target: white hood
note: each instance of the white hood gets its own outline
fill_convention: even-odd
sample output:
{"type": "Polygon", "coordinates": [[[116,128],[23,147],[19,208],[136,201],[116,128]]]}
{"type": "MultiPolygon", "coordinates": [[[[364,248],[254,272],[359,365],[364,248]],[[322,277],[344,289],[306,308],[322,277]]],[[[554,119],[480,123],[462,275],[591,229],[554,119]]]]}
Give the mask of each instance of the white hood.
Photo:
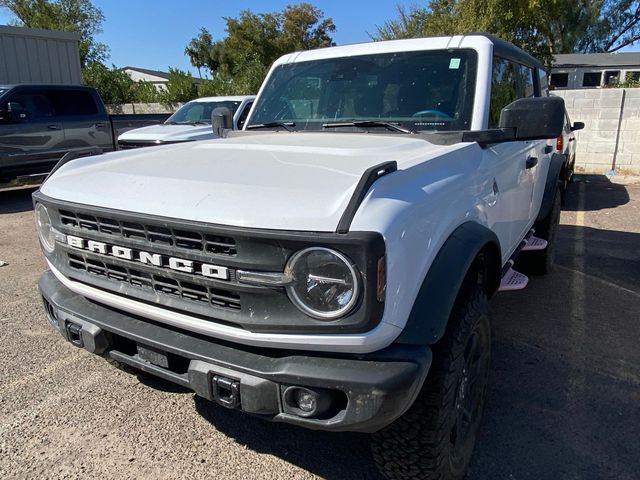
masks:
{"type": "Polygon", "coordinates": [[[66,201],[127,211],[226,225],[271,229],[318,231],[334,231],[345,208],[363,172],[370,167],[385,161],[397,160],[399,170],[457,147],[436,146],[423,140],[404,135],[383,135],[340,133],[293,133],[279,132],[192,143],[118,152],[74,160],[60,168],[40,189],[45,195],[66,201]]]}
{"type": "Polygon", "coordinates": [[[149,141],[172,142],[192,141],[218,138],[213,133],[211,125],[193,125],[187,124],[183,125],[163,124],[158,124],[130,130],[122,134],[118,138],[119,141],[149,141]]]}

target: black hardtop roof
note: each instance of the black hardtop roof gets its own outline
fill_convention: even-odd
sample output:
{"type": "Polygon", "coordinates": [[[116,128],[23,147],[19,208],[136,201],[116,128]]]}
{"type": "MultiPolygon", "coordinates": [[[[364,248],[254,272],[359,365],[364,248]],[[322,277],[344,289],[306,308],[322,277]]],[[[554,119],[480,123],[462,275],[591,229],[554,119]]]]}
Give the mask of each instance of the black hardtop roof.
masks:
{"type": "Polygon", "coordinates": [[[547,70],[544,64],[524,50],[511,43],[504,40],[492,34],[481,32],[474,32],[463,35],[466,36],[481,36],[490,40],[494,46],[494,54],[529,66],[543,70],[547,70]]]}

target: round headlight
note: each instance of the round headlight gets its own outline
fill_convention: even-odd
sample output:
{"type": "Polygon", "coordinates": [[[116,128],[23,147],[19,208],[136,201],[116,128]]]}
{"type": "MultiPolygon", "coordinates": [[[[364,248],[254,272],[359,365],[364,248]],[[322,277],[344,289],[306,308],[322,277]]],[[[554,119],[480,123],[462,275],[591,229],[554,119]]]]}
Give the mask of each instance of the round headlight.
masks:
{"type": "Polygon", "coordinates": [[[39,203],[36,205],[35,212],[36,224],[40,240],[43,247],[48,253],[53,253],[55,246],[55,236],[53,231],[50,217],[46,207],[39,203]]]}
{"type": "Polygon", "coordinates": [[[335,319],[348,313],[358,300],[359,290],[359,276],[351,261],[345,256],[338,252],[326,248],[314,247],[297,252],[289,261],[286,267],[286,275],[293,280],[287,288],[290,299],[303,312],[315,318],[329,320],[335,319]]]}

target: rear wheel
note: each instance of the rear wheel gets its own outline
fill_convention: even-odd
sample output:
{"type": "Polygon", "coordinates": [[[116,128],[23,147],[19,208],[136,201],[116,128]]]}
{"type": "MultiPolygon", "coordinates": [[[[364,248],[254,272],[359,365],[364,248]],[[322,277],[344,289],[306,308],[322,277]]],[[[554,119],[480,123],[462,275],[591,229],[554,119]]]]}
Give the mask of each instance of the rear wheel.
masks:
{"type": "Polygon", "coordinates": [[[460,295],[453,310],[445,336],[434,348],[434,360],[422,391],[409,411],[389,426],[372,436],[372,450],[375,461],[381,473],[390,480],[421,479],[463,479],[470,460],[482,414],[490,364],[491,334],[487,297],[479,287],[470,287],[460,295]]]}

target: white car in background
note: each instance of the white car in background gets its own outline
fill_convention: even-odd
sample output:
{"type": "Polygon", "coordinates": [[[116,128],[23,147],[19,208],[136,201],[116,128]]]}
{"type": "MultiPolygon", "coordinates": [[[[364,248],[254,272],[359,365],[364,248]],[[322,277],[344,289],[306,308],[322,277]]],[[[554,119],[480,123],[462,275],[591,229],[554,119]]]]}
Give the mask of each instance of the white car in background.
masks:
{"type": "Polygon", "coordinates": [[[256,96],[249,96],[235,96],[203,97],[186,103],[162,124],[130,130],[118,137],[118,149],[125,149],[192,141],[212,139],[216,138],[211,126],[211,115],[214,108],[225,107],[229,109],[233,116],[233,128],[240,130],[244,124],[256,96]]]}

